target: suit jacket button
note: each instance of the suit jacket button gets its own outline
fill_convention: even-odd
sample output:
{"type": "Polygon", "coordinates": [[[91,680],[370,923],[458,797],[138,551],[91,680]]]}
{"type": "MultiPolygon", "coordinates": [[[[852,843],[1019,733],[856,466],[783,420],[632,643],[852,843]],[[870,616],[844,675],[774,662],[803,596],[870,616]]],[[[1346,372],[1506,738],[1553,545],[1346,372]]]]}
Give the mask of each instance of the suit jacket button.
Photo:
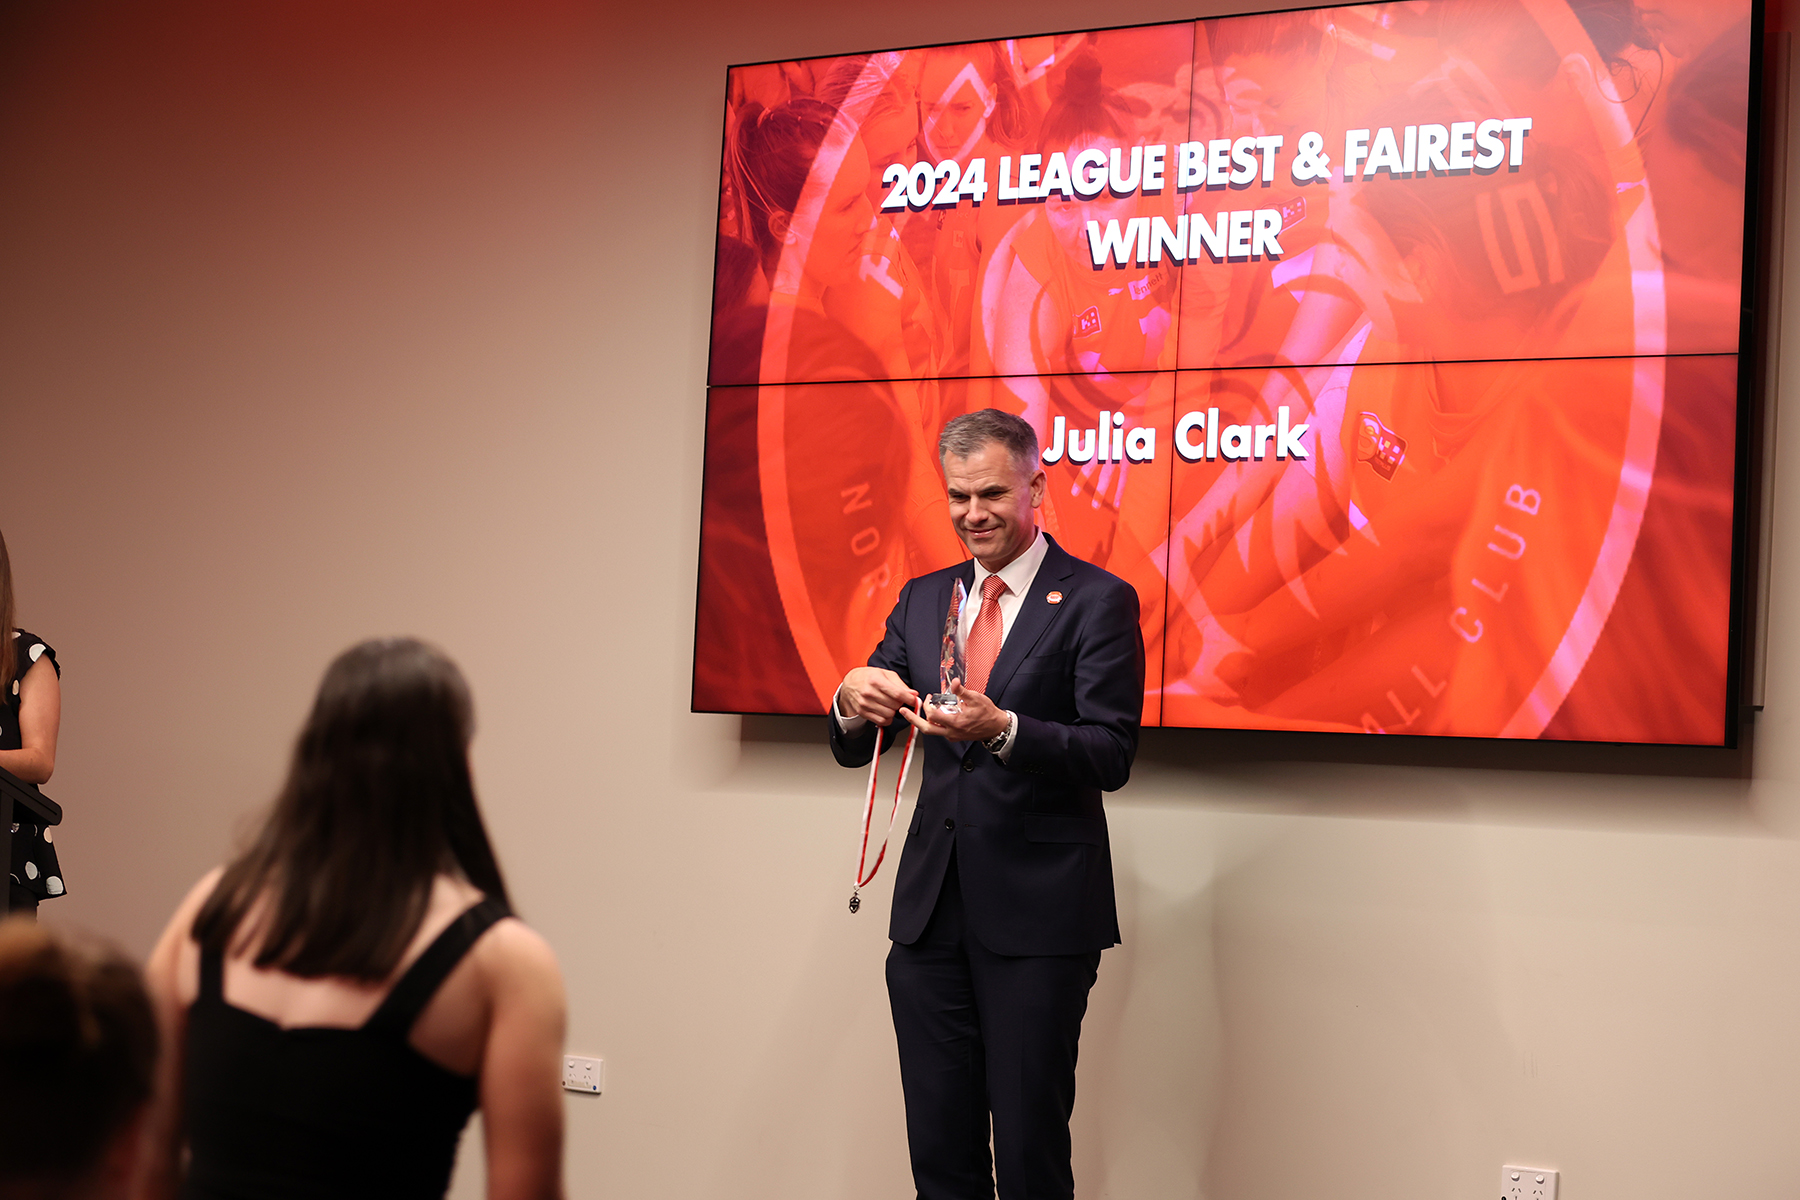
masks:
{"type": "Polygon", "coordinates": [[[975,762],[973,754],[965,757],[962,763],[962,769],[964,773],[972,772],[975,768],[975,762]]]}
{"type": "Polygon", "coordinates": [[[947,817],[944,822],[944,827],[948,830],[954,830],[955,826],[955,822],[953,818],[947,817]]]}

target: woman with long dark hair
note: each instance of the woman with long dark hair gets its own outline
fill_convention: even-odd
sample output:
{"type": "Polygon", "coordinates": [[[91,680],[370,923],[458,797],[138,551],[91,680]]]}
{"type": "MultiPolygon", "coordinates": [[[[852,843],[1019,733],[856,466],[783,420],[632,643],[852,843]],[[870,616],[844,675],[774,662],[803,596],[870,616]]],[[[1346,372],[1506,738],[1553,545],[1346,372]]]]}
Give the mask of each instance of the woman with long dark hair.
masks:
{"type": "MultiPolygon", "coordinates": [[[[42,639],[17,627],[12,572],[4,537],[0,535],[0,767],[33,787],[49,781],[54,769],[61,708],[60,667],[53,649],[42,639]]],[[[40,900],[64,895],[65,888],[50,829],[25,821],[12,833],[9,869],[9,908],[12,913],[35,915],[40,900]]]]}
{"type": "Polygon", "coordinates": [[[467,756],[473,708],[461,673],[438,650],[409,638],[365,642],[341,654],[326,673],[273,810],[246,850],[201,881],[176,912],[151,958],[148,974],[169,1049],[160,1084],[161,1194],[188,1197],[440,1197],[448,1186],[460,1133],[475,1107],[483,1109],[490,1199],[560,1198],[562,1117],[558,1075],[566,1005],[555,957],[542,939],[511,915],[505,886],[476,804],[467,756]]]}

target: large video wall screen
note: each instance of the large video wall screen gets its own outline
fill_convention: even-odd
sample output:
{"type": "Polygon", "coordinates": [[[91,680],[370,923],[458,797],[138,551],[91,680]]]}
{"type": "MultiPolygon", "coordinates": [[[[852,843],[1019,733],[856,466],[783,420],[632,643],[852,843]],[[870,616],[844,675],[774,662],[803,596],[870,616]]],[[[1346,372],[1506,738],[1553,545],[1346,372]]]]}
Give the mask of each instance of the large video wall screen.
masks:
{"type": "Polygon", "coordinates": [[[904,581],[967,557],[950,528],[934,441],[946,419],[988,405],[1023,415],[1039,432],[1049,487],[1039,521],[1064,547],[1135,584],[1149,659],[1146,724],[1711,744],[1729,741],[1728,702],[1754,12],[1748,0],[1651,12],[1621,0],[1411,0],[735,67],[729,72],[711,344],[693,706],[706,711],[818,713],[847,669],[865,660],[904,581]]]}

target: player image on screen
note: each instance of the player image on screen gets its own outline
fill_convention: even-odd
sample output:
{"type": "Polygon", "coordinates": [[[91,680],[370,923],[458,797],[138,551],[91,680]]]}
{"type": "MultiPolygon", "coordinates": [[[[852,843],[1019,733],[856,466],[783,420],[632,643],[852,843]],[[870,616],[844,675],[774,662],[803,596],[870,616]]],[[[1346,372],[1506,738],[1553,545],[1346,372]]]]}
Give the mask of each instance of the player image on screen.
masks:
{"type": "MultiPolygon", "coordinates": [[[[1042,112],[1033,108],[1002,42],[920,50],[920,130],[915,161],[954,162],[965,171],[971,162],[998,163],[1003,156],[1017,156],[1034,142],[1042,112]]],[[[906,214],[903,238],[930,277],[944,322],[942,334],[943,376],[953,378],[971,374],[971,340],[977,324],[976,303],[978,281],[984,264],[1009,227],[1029,209],[986,203],[906,214]]]]}
{"type": "Polygon", "coordinates": [[[1728,739],[1745,266],[1750,87],[1759,19],[1750,0],[1408,0],[936,46],[730,69],[717,233],[702,578],[696,705],[811,712],[837,682],[888,582],[957,562],[932,441],[946,419],[985,406],[1023,415],[1039,433],[1048,485],[1038,520],[1062,545],[1135,585],[1149,658],[1148,724],[1700,742],[1728,739]],[[737,633],[773,597],[781,629],[737,633]],[[764,662],[768,686],[732,686],[764,662]],[[1227,232],[1255,227],[1253,253],[1227,232]]]}
{"type": "MultiPolygon", "coordinates": [[[[980,363],[999,377],[987,402],[1018,412],[1042,432],[1048,462],[1062,462],[1047,492],[1045,520],[1073,554],[1119,571],[1112,549],[1135,466],[1128,458],[1109,453],[1116,431],[1146,424],[1155,371],[1173,366],[1177,270],[1174,264],[1095,270],[1086,237],[1087,222],[1121,222],[1153,212],[1173,215],[1171,195],[1116,197],[1110,187],[1090,200],[1055,194],[1027,210],[992,253],[982,275],[980,363]],[[1094,421],[1104,410],[1110,426],[1100,433],[1094,421]],[[1067,432],[1060,443],[1054,432],[1059,422],[1067,432]]],[[[1088,150],[1123,162],[1132,147],[1185,128],[1185,104],[1173,84],[1140,78],[1131,97],[1108,84],[1104,54],[1116,47],[1105,42],[1077,52],[1059,75],[1038,142],[1063,151],[1071,162],[1088,150]]],[[[1157,47],[1118,44],[1119,69],[1151,57],[1157,47]]],[[[1155,529],[1133,555],[1162,540],[1155,529]]]]}
{"type": "MultiPolygon", "coordinates": [[[[1661,88],[1641,124],[1640,138],[1650,190],[1661,213],[1734,213],[1742,207],[1747,143],[1747,113],[1740,100],[1750,71],[1750,28],[1738,6],[1662,4],[1658,11],[1645,13],[1645,22],[1659,42],[1661,88]]],[[[1710,352],[1734,348],[1737,343],[1744,235],[1743,222],[1733,219],[1677,220],[1660,221],[1671,352],[1710,352]]]]}
{"type": "MultiPolygon", "coordinates": [[[[1432,180],[1431,188],[1334,182],[1326,236],[1300,285],[1308,290],[1296,312],[1323,294],[1362,321],[1356,335],[1334,356],[1342,361],[1432,361],[1457,345],[1500,359],[1662,348],[1661,311],[1634,302],[1632,259],[1620,235],[1643,202],[1642,171],[1624,138],[1615,100],[1588,60],[1557,59],[1542,32],[1513,20],[1491,28],[1504,4],[1444,6],[1438,28],[1446,52],[1404,95],[1357,117],[1371,127],[1397,126],[1409,110],[1442,113],[1445,121],[1524,103],[1560,116],[1538,123],[1530,167],[1491,175],[1432,180]],[[1472,47],[1490,63],[1487,69],[1460,53],[1472,47]],[[1544,254],[1541,271],[1530,256],[1544,254]]],[[[1322,439],[1323,453],[1303,476],[1283,472],[1273,462],[1227,468],[1193,504],[1177,496],[1170,583],[1203,625],[1224,612],[1240,613],[1283,585],[1299,590],[1298,578],[1326,552],[1350,556],[1342,540],[1350,515],[1380,528],[1368,505],[1388,503],[1400,488],[1379,488],[1359,506],[1344,502],[1346,485],[1369,472],[1345,470],[1322,439]],[[1224,552],[1227,538],[1242,548],[1252,533],[1244,514],[1254,508],[1275,555],[1263,561],[1224,552]]],[[[1375,378],[1366,367],[1351,372],[1304,369],[1271,371],[1253,408],[1266,414],[1284,396],[1299,409],[1310,395],[1366,395],[1375,378]]],[[[1381,404],[1349,403],[1311,414],[1319,431],[1354,429],[1365,462],[1377,443],[1406,443],[1381,417],[1381,404]]],[[[1477,368],[1439,372],[1434,422],[1485,420],[1484,402],[1452,394],[1472,388],[1477,368]]],[[[1169,677],[1177,691],[1194,686],[1217,697],[1233,693],[1202,660],[1227,658],[1232,635],[1220,627],[1183,682],[1172,660],[1169,677]]],[[[1643,389],[1584,394],[1589,409],[1610,402],[1618,412],[1661,404],[1660,376],[1645,366],[1643,389]]],[[[1628,460],[1622,441],[1608,469],[1593,474],[1590,507],[1607,511],[1628,460]]],[[[1418,720],[1415,709],[1387,702],[1388,724],[1404,728],[1418,720]]],[[[1577,575],[1591,570],[1597,551],[1571,554],[1577,575]]],[[[1513,672],[1523,678],[1544,667],[1528,653],[1513,672]]],[[[1416,38],[1409,54],[1389,58],[1425,63],[1416,38]]],[[[1516,387],[1520,371],[1487,368],[1516,387]]],[[[1433,428],[1438,453],[1449,439],[1433,428]]],[[[1466,497],[1448,497],[1466,515],[1466,497]]],[[[1295,637],[1290,629],[1264,649],[1295,637]]],[[[1388,728],[1372,715],[1363,726],[1388,728]]]]}
{"type": "MultiPolygon", "coordinates": [[[[1174,362],[1173,314],[1177,304],[1178,269],[1174,263],[1095,270],[1087,234],[1088,222],[1105,224],[1156,214],[1172,219],[1178,203],[1171,188],[1121,197],[1109,186],[1091,199],[1055,194],[1024,210],[989,256],[982,273],[977,363],[997,378],[971,385],[969,407],[995,406],[1018,413],[1041,432],[1049,478],[1040,519],[1065,548],[1138,584],[1146,643],[1154,659],[1161,645],[1161,563],[1149,561],[1166,532],[1169,455],[1140,461],[1120,451],[1128,429],[1169,425],[1172,394],[1166,371],[1174,362]]],[[[1073,161],[1089,151],[1125,168],[1135,145],[1176,143],[1187,125],[1184,64],[1191,47],[1189,29],[1144,31],[1130,40],[1110,34],[1077,49],[1051,77],[1051,101],[1036,143],[1073,161]],[[1112,86],[1114,71],[1129,90],[1112,86]]]]}
{"type": "MultiPolygon", "coordinates": [[[[1605,153],[1593,128],[1619,129],[1594,88],[1574,89],[1567,80],[1590,75],[1585,65],[1562,71],[1542,35],[1515,20],[1503,27],[1516,33],[1512,43],[1490,35],[1491,54],[1514,74],[1534,63],[1533,79],[1557,101],[1541,105],[1575,113],[1579,120],[1548,122],[1527,166],[1434,178],[1335,180],[1304,198],[1320,239],[1269,274],[1297,297],[1270,296],[1254,310],[1288,320],[1279,347],[1234,356],[1240,336],[1220,358],[1229,363],[1403,362],[1461,358],[1525,358],[1580,353],[1658,352],[1663,342],[1660,307],[1640,312],[1634,294],[1633,262],[1616,234],[1640,202],[1643,189],[1604,178],[1598,163],[1634,179],[1628,156],[1605,153]],[[1560,235],[1586,247],[1613,246],[1612,260],[1575,274],[1583,286],[1575,289],[1560,241],[1539,279],[1511,247],[1542,240],[1553,209],[1564,215],[1560,235]],[[1544,162],[1564,163],[1543,192],[1531,181],[1544,162]],[[1432,300],[1423,299],[1420,276],[1429,271],[1432,300]],[[1582,212],[1571,210],[1578,192],[1588,198],[1582,212]],[[1541,300],[1553,292],[1559,303],[1545,309],[1541,300]]],[[[1483,70],[1450,50],[1427,56],[1419,40],[1383,35],[1410,49],[1389,59],[1426,72],[1393,98],[1355,115],[1371,128],[1400,128],[1408,114],[1427,111],[1447,123],[1519,102],[1502,98],[1495,80],[1511,76],[1483,70]]],[[[1177,538],[1203,549],[1234,532],[1246,514],[1262,505],[1285,468],[1276,462],[1233,467],[1194,505],[1178,505],[1177,538]]],[[[1272,371],[1261,380],[1258,412],[1286,404],[1298,415],[1331,372],[1314,369],[1272,371]]],[[[1455,49],[1471,39],[1464,6],[1444,8],[1437,28],[1455,49]]],[[[1334,56],[1334,71],[1348,72],[1356,63],[1341,49],[1334,56]]],[[[1225,43],[1230,63],[1238,60],[1241,36],[1225,43]]],[[[1491,16],[1497,1],[1478,10],[1491,16]]]]}
{"type": "MultiPolygon", "coordinates": [[[[1503,358],[1493,362],[1345,369],[1312,412],[1320,452],[1311,471],[1286,472],[1250,520],[1194,555],[1177,546],[1198,584],[1184,592],[1197,637],[1187,642],[1194,664],[1173,690],[1194,692],[1208,701],[1345,726],[1458,733],[1505,724],[1535,686],[1586,592],[1613,516],[1637,389],[1646,370],[1660,398],[1660,370],[1629,359],[1541,361],[1503,358]]],[[[1335,214],[1333,236],[1353,269],[1342,274],[1369,317],[1376,362],[1419,360],[1420,349],[1452,341],[1501,347],[1557,337],[1577,316],[1615,242],[1608,182],[1583,160],[1542,150],[1522,172],[1444,180],[1427,204],[1419,191],[1365,189],[1335,214]]]]}
{"type": "MultiPolygon", "coordinates": [[[[1304,319],[1296,311],[1309,292],[1302,285],[1328,217],[1328,189],[1296,182],[1288,170],[1235,187],[1209,184],[1187,195],[1189,219],[1210,219],[1218,209],[1249,206],[1277,209],[1282,215],[1280,259],[1263,258],[1226,271],[1200,269],[1183,276],[1180,366],[1205,367],[1255,361],[1323,362],[1354,314],[1321,306],[1331,295],[1314,291],[1304,319]]],[[[1196,72],[1191,136],[1196,142],[1277,136],[1290,156],[1306,132],[1318,131],[1330,145],[1341,139],[1328,119],[1331,93],[1341,72],[1334,72],[1337,42],[1326,35],[1327,16],[1314,10],[1202,23],[1196,56],[1205,55],[1207,69],[1196,72]]]]}
{"type": "MultiPolygon", "coordinates": [[[[812,705],[814,674],[840,672],[861,661],[907,575],[910,552],[905,522],[910,469],[906,420],[875,355],[825,317],[803,311],[794,315],[795,342],[814,356],[796,364],[844,383],[713,388],[708,405],[708,446],[702,533],[710,552],[702,559],[697,617],[695,703],[716,706],[763,702],[765,711],[795,711],[812,705]]],[[[747,314],[722,350],[753,354],[763,325],[762,314],[747,314]]]]}
{"type": "MultiPolygon", "coordinates": [[[[938,424],[937,388],[928,377],[934,354],[931,300],[891,225],[878,221],[866,194],[870,172],[859,129],[843,110],[811,97],[795,97],[770,110],[751,99],[737,116],[733,135],[735,190],[742,203],[741,223],[756,237],[768,283],[769,304],[761,341],[759,377],[805,381],[843,378],[833,372],[844,353],[875,355],[874,377],[888,379],[901,410],[911,466],[904,507],[913,570],[954,563],[959,551],[948,525],[941,484],[926,448],[924,431],[938,424]],[[856,348],[840,353],[831,343],[845,339],[856,348]],[[797,320],[799,313],[826,320],[797,320]]],[[[845,97],[879,114],[888,89],[879,86],[892,63],[875,57],[855,63],[858,74],[842,90],[845,97]]],[[[838,87],[845,72],[826,74],[826,85],[838,87]]]]}

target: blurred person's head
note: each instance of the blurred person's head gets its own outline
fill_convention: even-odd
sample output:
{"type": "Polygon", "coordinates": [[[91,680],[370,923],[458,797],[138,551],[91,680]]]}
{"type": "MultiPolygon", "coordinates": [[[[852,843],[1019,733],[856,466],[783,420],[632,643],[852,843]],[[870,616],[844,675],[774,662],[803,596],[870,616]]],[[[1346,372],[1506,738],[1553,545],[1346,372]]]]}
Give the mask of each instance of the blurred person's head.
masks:
{"type": "Polygon", "coordinates": [[[1588,34],[1602,62],[1615,71],[1628,66],[1627,54],[1633,48],[1640,50],[1654,50],[1656,42],[1643,23],[1641,12],[1631,0],[1570,0],[1570,7],[1588,34]]]}
{"type": "Polygon", "coordinates": [[[204,948],[222,953],[256,946],[256,965],[304,977],[341,976],[376,982],[391,975],[423,917],[438,874],[459,875],[492,898],[507,900],[505,887],[476,802],[466,749],[473,732],[473,701],[460,671],[441,651],[413,638],[368,640],[344,652],[329,666],[296,744],[289,773],[268,818],[248,848],[230,864],[194,922],[194,937],[204,948]]]}
{"type": "Polygon", "coordinates": [[[1092,47],[1084,47],[1075,54],[1060,73],[1054,99],[1046,113],[1041,131],[1041,140],[1047,148],[1054,149],[1104,144],[1113,145],[1128,143],[1136,134],[1136,122],[1130,101],[1104,80],[1104,69],[1098,54],[1092,47]]]}
{"type": "Polygon", "coordinates": [[[72,943],[51,930],[21,917],[0,921],[0,1144],[0,1200],[103,1200],[130,1195],[144,1158],[146,1121],[158,1049],[158,1036],[152,1008],[136,967],[115,951],[72,943]]]}
{"type": "Polygon", "coordinates": [[[836,61],[820,82],[814,97],[851,119],[872,165],[881,168],[895,162],[911,163],[920,125],[916,54],[888,52],[874,55],[853,55],[836,61]]]}
{"type": "MultiPolygon", "coordinates": [[[[1137,125],[1130,101],[1104,81],[1101,60],[1091,48],[1084,48],[1069,61],[1043,123],[1039,139],[1047,151],[1064,151],[1072,169],[1081,152],[1093,150],[1109,157],[1115,148],[1128,155],[1136,143],[1137,125]]],[[[1086,222],[1096,220],[1103,226],[1110,220],[1126,220],[1137,211],[1134,198],[1114,196],[1108,187],[1091,199],[1068,199],[1056,193],[1045,201],[1045,212],[1059,244],[1072,247],[1084,245],[1086,222]]]]}
{"type": "Polygon", "coordinates": [[[769,110],[751,102],[740,115],[734,139],[734,162],[752,233],[771,278],[776,264],[788,249],[803,255],[803,273],[820,287],[842,278],[860,252],[862,242],[873,221],[874,211],[865,194],[870,175],[869,156],[858,139],[851,138],[832,176],[815,226],[808,232],[796,218],[803,193],[838,113],[833,107],[818,100],[799,99],[769,110]]]}
{"type": "Polygon", "coordinates": [[[1235,130],[1241,134],[1292,134],[1298,122],[1310,129],[1320,118],[1334,43],[1324,37],[1323,19],[1315,12],[1300,11],[1216,19],[1205,23],[1210,53],[1219,87],[1228,105],[1235,130]]]}
{"type": "Polygon", "coordinates": [[[1713,43],[1723,33],[1746,20],[1746,9],[1737,5],[1716,3],[1706,0],[1637,0],[1637,8],[1643,25],[1663,48],[1679,59],[1691,60],[1713,43]]]}

